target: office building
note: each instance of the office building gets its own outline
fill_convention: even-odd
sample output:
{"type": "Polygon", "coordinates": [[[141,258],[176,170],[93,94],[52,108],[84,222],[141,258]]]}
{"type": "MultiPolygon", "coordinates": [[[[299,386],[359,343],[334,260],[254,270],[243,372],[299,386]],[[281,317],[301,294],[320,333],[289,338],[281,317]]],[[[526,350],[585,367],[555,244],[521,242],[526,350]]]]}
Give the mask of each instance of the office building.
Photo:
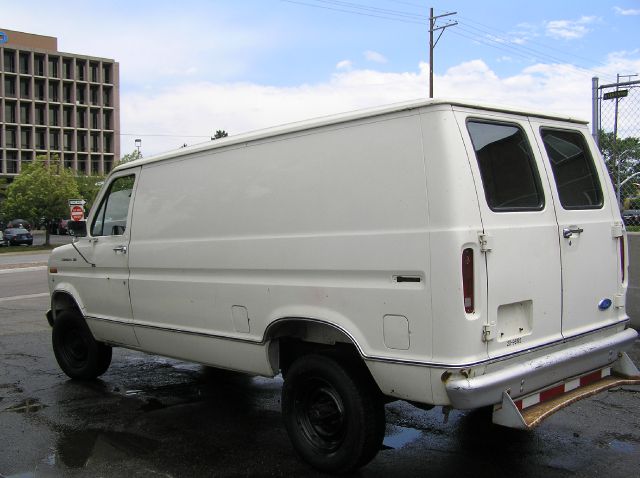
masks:
{"type": "Polygon", "coordinates": [[[19,174],[23,166],[41,155],[58,155],[65,166],[72,169],[79,175],[106,175],[115,166],[120,154],[119,129],[119,64],[111,59],[59,52],[57,46],[57,38],[8,30],[0,28],[0,177],[11,178],[19,174]]]}

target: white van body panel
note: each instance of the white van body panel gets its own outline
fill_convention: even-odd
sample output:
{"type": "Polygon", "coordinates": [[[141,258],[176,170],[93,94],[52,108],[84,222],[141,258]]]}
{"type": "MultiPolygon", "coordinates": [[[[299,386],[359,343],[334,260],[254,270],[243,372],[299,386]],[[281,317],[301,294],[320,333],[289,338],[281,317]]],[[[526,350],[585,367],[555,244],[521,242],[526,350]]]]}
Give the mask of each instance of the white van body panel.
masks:
{"type": "Polygon", "coordinates": [[[114,235],[89,236],[53,251],[50,261],[53,316],[70,301],[77,302],[95,337],[101,341],[219,367],[268,376],[278,374],[280,338],[330,345],[340,342],[354,345],[383,394],[422,403],[466,407],[500,401],[505,386],[511,384],[524,363],[542,363],[546,354],[554,357],[553,369],[529,371],[533,379],[521,390],[547,385],[546,377],[565,377],[613,362],[633,340],[623,306],[598,311],[598,299],[624,294],[617,249],[620,239],[611,232],[620,221],[601,160],[596,161],[604,192],[604,207],[587,217],[559,210],[539,126],[551,126],[582,132],[595,152],[584,123],[568,118],[448,101],[422,101],[335,117],[229,138],[120,166],[109,177],[87,221],[90,230],[97,219],[97,210],[117,177],[133,176],[126,230],[114,235]],[[529,142],[545,203],[539,211],[495,213],[486,203],[481,176],[466,122],[470,118],[517,125],[529,142]],[[466,313],[463,293],[462,252],[472,250],[474,310],[466,313]],[[563,227],[583,224],[595,241],[570,250],[561,241],[563,227]],[[571,355],[592,343],[607,344],[607,354],[571,355]],[[587,299],[563,300],[563,287],[576,296],[573,287],[586,287],[587,299]],[[582,263],[590,254],[601,254],[601,261],[582,263]],[[299,326],[292,336],[278,335],[299,326]],[[588,284],[594,274],[603,276],[588,284]]]}

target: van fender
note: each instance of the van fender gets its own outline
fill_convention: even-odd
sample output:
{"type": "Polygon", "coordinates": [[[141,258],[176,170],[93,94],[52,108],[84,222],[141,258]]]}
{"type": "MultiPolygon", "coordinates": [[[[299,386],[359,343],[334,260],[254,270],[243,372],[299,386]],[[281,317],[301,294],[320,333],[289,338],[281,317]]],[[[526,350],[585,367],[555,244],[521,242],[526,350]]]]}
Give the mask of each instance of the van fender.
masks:
{"type": "Polygon", "coordinates": [[[52,319],[55,320],[57,310],[65,310],[75,307],[80,313],[84,317],[86,309],[83,302],[80,298],[80,295],[75,287],[71,283],[65,282],[57,283],[51,294],[51,303],[52,319]]]}

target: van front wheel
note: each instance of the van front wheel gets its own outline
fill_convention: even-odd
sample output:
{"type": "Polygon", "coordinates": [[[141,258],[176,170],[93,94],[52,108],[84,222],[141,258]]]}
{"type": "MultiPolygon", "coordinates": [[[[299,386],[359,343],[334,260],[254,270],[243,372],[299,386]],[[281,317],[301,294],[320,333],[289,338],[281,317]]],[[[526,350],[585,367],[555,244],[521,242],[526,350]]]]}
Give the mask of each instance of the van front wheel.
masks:
{"type": "Polygon", "coordinates": [[[112,348],[106,344],[96,341],[84,320],[68,310],[58,313],[54,322],[52,334],[52,341],[55,357],[60,367],[66,375],[73,379],[89,380],[94,379],[106,372],[111,362],[112,354],[112,348]]]}
{"type": "Polygon", "coordinates": [[[385,425],[384,406],[378,391],[359,367],[346,367],[332,357],[321,355],[304,355],[296,360],[286,374],[282,395],[282,406],[285,425],[293,445],[300,456],[312,466],[324,472],[345,473],[365,465],[376,455],[382,445],[385,425]]]}

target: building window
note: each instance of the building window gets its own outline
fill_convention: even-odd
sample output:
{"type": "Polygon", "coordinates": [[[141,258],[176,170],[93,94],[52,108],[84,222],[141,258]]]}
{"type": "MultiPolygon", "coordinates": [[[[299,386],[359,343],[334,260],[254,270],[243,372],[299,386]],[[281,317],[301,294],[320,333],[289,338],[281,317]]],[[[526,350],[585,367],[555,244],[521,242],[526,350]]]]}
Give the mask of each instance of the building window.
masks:
{"type": "Polygon", "coordinates": [[[80,103],[83,104],[85,103],[85,86],[83,85],[77,85],[76,94],[76,104],[80,103]]]}
{"type": "Polygon", "coordinates": [[[16,79],[12,77],[6,77],[5,75],[4,88],[5,96],[10,97],[15,97],[16,95],[16,79]]]}
{"type": "Polygon", "coordinates": [[[16,72],[15,61],[15,51],[7,50],[5,50],[4,55],[4,71],[9,72],[15,73],[16,72]]]}
{"type": "Polygon", "coordinates": [[[73,79],[73,61],[74,60],[66,58],[68,59],[63,59],[63,77],[66,79],[73,79]]]}
{"type": "Polygon", "coordinates": [[[59,134],[58,130],[51,130],[49,136],[49,146],[51,150],[59,150],[59,134]]]}
{"type": "Polygon", "coordinates": [[[63,134],[64,150],[67,151],[73,151],[73,132],[71,131],[65,131],[63,134]]]}
{"type": "Polygon", "coordinates": [[[50,106],[49,109],[49,125],[52,126],[59,126],[59,108],[56,106],[50,106]]]}
{"type": "Polygon", "coordinates": [[[103,90],[103,105],[106,106],[111,106],[111,99],[112,89],[110,88],[105,87],[103,90]]]}
{"type": "Polygon", "coordinates": [[[83,61],[76,60],[76,80],[81,81],[85,81],[86,76],[85,75],[86,63],[83,61]]]}
{"type": "Polygon", "coordinates": [[[49,101],[56,102],[60,101],[59,100],[59,82],[57,81],[50,81],[49,84],[49,101]]]}
{"type": "Polygon", "coordinates": [[[90,81],[96,83],[100,82],[99,81],[99,64],[91,61],[90,66],[90,81]]]}
{"type": "Polygon", "coordinates": [[[100,148],[100,137],[99,133],[91,133],[90,138],[90,142],[91,152],[99,152],[100,148]]]}
{"type": "Polygon", "coordinates": [[[112,129],[111,112],[112,111],[104,111],[103,114],[103,128],[107,130],[108,130],[112,129]]]}
{"type": "Polygon", "coordinates": [[[58,58],[55,58],[49,57],[48,66],[49,66],[48,71],[49,76],[52,77],[58,78],[59,76],[58,63],[58,58]]]}
{"type": "Polygon", "coordinates": [[[29,103],[21,103],[20,106],[20,122],[23,124],[31,124],[31,104],[29,103]]]}
{"type": "Polygon", "coordinates": [[[63,110],[63,126],[66,127],[73,127],[73,108],[71,107],[64,107],[63,110]]]}
{"type": "Polygon", "coordinates": [[[112,135],[110,134],[105,134],[104,137],[104,152],[107,153],[112,153],[112,135]]]}
{"type": "Polygon", "coordinates": [[[94,106],[98,106],[99,104],[99,87],[97,86],[93,86],[93,84],[90,88],[90,104],[94,106]]]}
{"type": "Polygon", "coordinates": [[[16,123],[16,104],[12,102],[7,101],[6,103],[5,101],[5,116],[4,121],[7,123],[16,123]]]}
{"type": "Polygon", "coordinates": [[[86,133],[82,133],[78,132],[77,137],[77,151],[86,151],[87,149],[86,133]]]}
{"type": "Polygon", "coordinates": [[[100,167],[100,156],[98,155],[92,155],[91,158],[91,174],[94,175],[99,175],[101,174],[100,167]]]}
{"type": "Polygon", "coordinates": [[[6,170],[7,174],[17,174],[18,172],[18,162],[17,157],[15,153],[7,153],[6,158],[6,170]]]}
{"type": "Polygon", "coordinates": [[[112,78],[111,71],[111,64],[103,64],[103,82],[106,83],[112,83],[111,76],[112,78]]]}
{"type": "Polygon", "coordinates": [[[45,105],[41,104],[36,104],[35,107],[35,123],[39,125],[45,125],[46,123],[46,118],[45,105]]]}
{"type": "Polygon", "coordinates": [[[99,110],[91,110],[90,114],[91,128],[94,129],[99,129],[99,110]]]}
{"type": "Polygon", "coordinates": [[[71,155],[69,156],[65,156],[64,159],[64,166],[65,168],[73,170],[74,169],[74,165],[73,156],[71,155]]]}
{"type": "Polygon", "coordinates": [[[78,157],[77,166],[77,173],[80,175],[87,175],[88,171],[88,168],[87,161],[86,157],[78,157]]]}
{"type": "Polygon", "coordinates": [[[29,98],[30,96],[30,78],[21,78],[20,81],[20,94],[21,98],[29,98]]]}
{"type": "Polygon", "coordinates": [[[44,101],[46,100],[45,93],[46,89],[45,82],[44,80],[37,79],[34,83],[34,95],[36,100],[44,101]]]}
{"type": "Polygon", "coordinates": [[[66,103],[73,103],[72,95],[73,91],[73,85],[70,83],[64,83],[63,86],[63,102],[66,103]]]}
{"type": "Polygon", "coordinates": [[[30,62],[29,53],[20,53],[19,56],[20,73],[23,74],[28,74],[30,73],[29,64],[30,62]]]}
{"type": "Polygon", "coordinates": [[[15,148],[17,147],[16,136],[16,130],[13,128],[6,128],[6,134],[5,143],[7,148],[15,148]]]}
{"type": "Polygon", "coordinates": [[[86,109],[84,108],[78,108],[77,110],[77,114],[76,127],[79,128],[86,128],[86,109]]]}
{"type": "Polygon", "coordinates": [[[45,60],[44,55],[35,55],[34,58],[34,74],[37,76],[45,76],[45,60]]]}
{"type": "Polygon", "coordinates": [[[47,149],[46,148],[46,130],[42,129],[36,129],[35,139],[36,143],[36,149],[43,150],[47,149]]]}
{"type": "Polygon", "coordinates": [[[31,149],[31,129],[29,128],[21,128],[21,148],[24,149],[31,149]]]}

